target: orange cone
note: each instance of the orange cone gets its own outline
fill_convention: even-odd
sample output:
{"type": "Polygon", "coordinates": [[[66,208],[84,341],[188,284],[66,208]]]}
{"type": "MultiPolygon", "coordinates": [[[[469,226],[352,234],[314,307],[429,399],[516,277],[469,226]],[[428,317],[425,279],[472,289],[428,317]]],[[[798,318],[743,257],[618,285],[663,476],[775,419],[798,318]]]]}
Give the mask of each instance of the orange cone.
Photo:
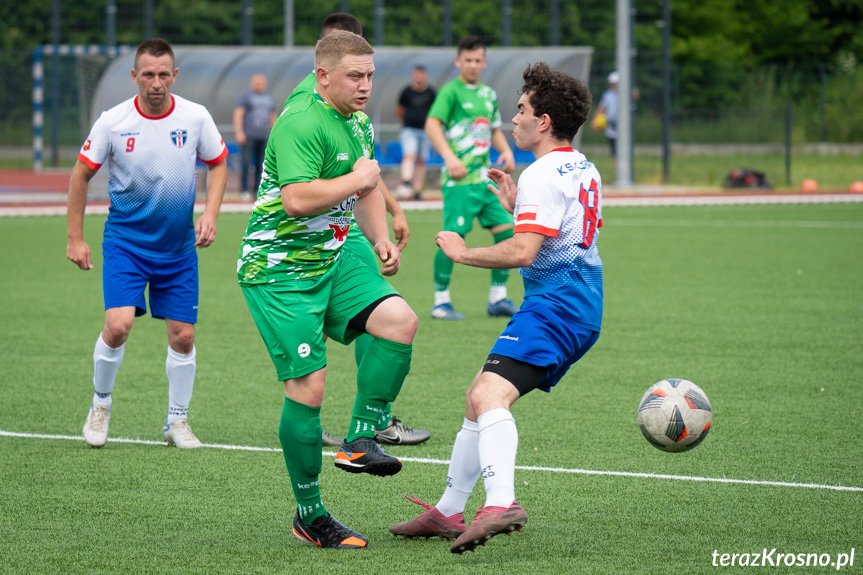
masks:
{"type": "Polygon", "coordinates": [[[851,183],[850,188],[850,192],[855,193],[863,193],[863,181],[856,181],[851,183]]]}

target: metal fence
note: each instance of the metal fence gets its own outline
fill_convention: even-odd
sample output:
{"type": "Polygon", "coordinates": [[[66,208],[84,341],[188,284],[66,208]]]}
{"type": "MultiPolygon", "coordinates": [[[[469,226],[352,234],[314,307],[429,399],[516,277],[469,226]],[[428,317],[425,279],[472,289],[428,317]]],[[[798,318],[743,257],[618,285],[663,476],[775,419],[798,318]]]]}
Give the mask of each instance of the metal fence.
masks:
{"type": "MultiPolygon", "coordinates": [[[[33,165],[34,118],[40,118],[47,129],[41,136],[46,149],[45,166],[70,165],[89,128],[89,100],[111,56],[111,46],[133,46],[152,34],[164,37],[176,45],[207,45],[312,46],[316,40],[322,20],[333,11],[350,11],[364,23],[364,34],[373,44],[391,46],[449,46],[464,34],[480,34],[492,46],[591,46],[593,50],[590,85],[596,102],[606,86],[605,77],[615,66],[614,40],[615,6],[610,0],[357,0],[319,0],[310,4],[284,0],[211,0],[203,4],[181,0],[110,0],[89,4],[70,0],[28,1],[42,13],[43,28],[26,32],[34,47],[0,49],[0,74],[8,80],[0,84],[0,107],[5,111],[0,126],[0,163],[25,168],[33,165]],[[53,45],[98,46],[54,55],[53,45]],[[42,109],[33,109],[39,95],[44,102],[42,109]]],[[[863,111],[855,104],[863,98],[863,70],[854,62],[829,74],[823,63],[798,63],[792,71],[769,67],[741,71],[741,76],[723,90],[733,96],[722,105],[689,105],[702,86],[692,80],[704,72],[673,64],[671,72],[671,139],[678,144],[780,145],[788,137],[786,110],[791,106],[791,138],[793,142],[863,142],[863,111]]],[[[655,42],[661,22],[661,2],[639,2],[634,19],[634,84],[640,90],[634,113],[634,140],[637,145],[656,145],[662,141],[662,56],[655,42]]],[[[599,146],[605,142],[603,135],[586,130],[581,142],[599,146]]]]}

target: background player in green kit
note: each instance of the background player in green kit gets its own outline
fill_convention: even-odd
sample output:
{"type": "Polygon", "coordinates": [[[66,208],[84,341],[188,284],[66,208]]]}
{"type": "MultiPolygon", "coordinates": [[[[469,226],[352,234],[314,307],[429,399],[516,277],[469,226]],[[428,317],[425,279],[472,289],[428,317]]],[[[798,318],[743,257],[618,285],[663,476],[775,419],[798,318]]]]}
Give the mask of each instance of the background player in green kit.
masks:
{"type": "MultiPolygon", "coordinates": [[[[391,404],[387,404],[375,431],[375,439],[381,443],[389,444],[412,445],[422,443],[430,438],[430,432],[422,429],[413,429],[391,414],[391,404]]],[[[407,245],[409,235],[409,229],[405,215],[397,200],[392,197],[382,179],[377,184],[383,195],[387,211],[392,215],[392,226],[399,251],[407,245]]],[[[342,249],[350,252],[359,257],[370,267],[377,267],[376,257],[369,243],[363,236],[354,222],[352,229],[342,249]]],[[[349,13],[332,13],[323,21],[320,39],[336,30],[344,30],[362,36],[362,25],[358,19],[349,13]]],[[[316,84],[316,74],[312,72],[299,83],[285,102],[285,108],[300,97],[314,92],[316,84]]],[[[359,366],[366,351],[373,338],[367,334],[361,334],[354,342],[354,353],[357,366],[359,366]]],[[[322,430],[323,446],[340,446],[343,441],[322,430]]],[[[355,112],[361,117],[365,112],[355,112]]]]}
{"type": "Polygon", "coordinates": [[[362,111],[368,103],[374,66],[372,47],[359,35],[337,30],[319,41],[315,51],[316,92],[300,97],[283,111],[272,130],[266,153],[262,183],[239,254],[238,273],[244,296],[284,386],[286,396],[279,428],[279,436],[297,505],[292,528],[296,537],[323,547],[351,548],[366,547],[368,539],[338,522],[327,511],[320,497],[319,474],[322,466],[320,413],[326,374],[324,335],[346,345],[363,332],[374,336],[358,368],[356,401],[346,441],[336,457],[335,466],[347,471],[385,476],[399,472],[402,462],[386,454],[373,439],[375,427],[387,403],[395,400],[408,372],[418,318],[382,275],[394,275],[400,266],[400,251],[390,242],[383,198],[378,188],[380,169],[373,157],[374,135],[371,123],[362,111]],[[355,217],[383,265],[381,273],[342,249],[355,217]]]}
{"type": "MultiPolygon", "coordinates": [[[[426,121],[426,129],[432,144],[445,162],[441,177],[444,206],[443,231],[453,231],[464,237],[471,229],[475,218],[492,233],[495,244],[513,236],[513,217],[503,209],[495,196],[487,190],[490,146],[494,147],[500,154],[499,162],[507,174],[515,168],[513,153],[501,129],[502,124],[495,91],[479,82],[481,72],[487,65],[485,45],[478,36],[466,36],[459,41],[455,63],[460,75],[440,88],[426,121]]],[[[432,319],[461,320],[465,317],[452,307],[449,289],[453,263],[438,249],[434,262],[435,292],[432,319]]],[[[506,282],[509,276],[509,270],[492,270],[487,313],[492,316],[512,316],[518,309],[507,297],[506,282]]]]}

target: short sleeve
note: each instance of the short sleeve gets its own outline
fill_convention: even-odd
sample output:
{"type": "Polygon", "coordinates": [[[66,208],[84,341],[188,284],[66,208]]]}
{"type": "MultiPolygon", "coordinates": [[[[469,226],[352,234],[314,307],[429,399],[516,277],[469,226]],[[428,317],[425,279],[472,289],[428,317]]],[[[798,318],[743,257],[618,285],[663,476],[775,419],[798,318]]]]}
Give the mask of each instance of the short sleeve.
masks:
{"type": "Polygon", "coordinates": [[[105,112],[103,112],[94,124],[85,142],[80,149],[78,159],[90,168],[97,171],[108,158],[111,152],[111,138],[108,123],[105,112]]]}
{"type": "Polygon", "coordinates": [[[201,132],[201,136],[198,143],[197,154],[200,159],[208,165],[214,165],[219,163],[227,157],[228,151],[211,115],[202,106],[203,114],[201,132]]]}
{"type": "Polygon", "coordinates": [[[495,91],[491,90],[493,107],[492,115],[490,121],[490,125],[492,129],[500,128],[502,125],[502,121],[501,114],[499,109],[497,96],[495,91]]]}
{"type": "Polygon", "coordinates": [[[269,144],[274,146],[274,152],[278,169],[277,177],[279,187],[292,183],[309,182],[321,177],[325,153],[325,143],[314,123],[305,121],[304,114],[295,114],[279,123],[271,135],[269,144]]]}
{"type": "Polygon", "coordinates": [[[538,174],[526,170],[519,179],[518,188],[518,201],[515,213],[515,233],[531,232],[550,237],[557,237],[564,217],[566,213],[566,199],[564,193],[552,182],[538,174]]]}
{"type": "Polygon", "coordinates": [[[428,115],[430,117],[438,118],[444,125],[448,124],[451,118],[454,98],[455,93],[445,85],[437,95],[435,98],[428,115]]]}

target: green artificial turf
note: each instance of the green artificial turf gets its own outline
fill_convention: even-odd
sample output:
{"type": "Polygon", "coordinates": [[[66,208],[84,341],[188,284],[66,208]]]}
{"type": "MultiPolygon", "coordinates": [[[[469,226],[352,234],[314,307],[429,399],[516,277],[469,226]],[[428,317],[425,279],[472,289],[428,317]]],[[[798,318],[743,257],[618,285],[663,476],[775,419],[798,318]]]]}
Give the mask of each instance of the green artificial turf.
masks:
{"type": "MultiPolygon", "coordinates": [[[[165,324],[147,316],[136,320],[115,388],[109,443],[102,450],[89,449],[79,437],[92,394],[92,350],[103,321],[99,245],[104,217],[87,216],[85,229],[97,269],[84,273],[65,259],[65,220],[61,217],[0,218],[0,367],[0,520],[0,573],[423,573],[591,573],[628,574],[741,572],[741,567],[714,567],[714,553],[831,554],[832,560],[856,548],[854,572],[863,564],[863,450],[859,423],[863,417],[863,204],[606,208],[599,243],[605,266],[605,313],[601,339],[550,394],[532,392],[512,409],[520,432],[515,494],[530,516],[523,534],[495,538],[474,553],[454,556],[443,541],[396,540],[386,528],[423,510],[399,496],[402,491],[434,504],[444,488],[451,444],[462,422],[464,393],[506,320],[485,316],[489,271],[456,266],[451,291],[465,322],[431,321],[433,237],[440,225],[440,211],[408,212],[412,235],[394,283],[420,318],[411,372],[393,411],[409,425],[432,431],[427,444],[386,448],[406,462],[400,474],[387,478],[346,474],[332,467],[333,448],[326,448],[321,484],[326,506],[339,520],[370,537],[367,550],[323,550],[303,545],[290,534],[294,503],[277,436],[283,392],[236,283],[236,255],[247,217],[241,214],[222,214],[216,244],[200,252],[201,300],[197,332],[198,370],[189,423],[208,448],[186,452],[159,444],[167,403],[165,324]],[[642,439],[635,416],[639,400],[650,384],[667,377],[689,378],[703,388],[713,405],[713,426],[707,439],[691,452],[667,455],[642,439]],[[216,445],[267,448],[263,450],[227,449],[216,445]]],[[[321,418],[329,433],[344,435],[355,393],[353,351],[330,342],[327,389],[321,418]]],[[[743,572],[823,572],[837,568],[781,566],[743,572]]],[[[468,502],[467,520],[483,502],[480,484],[468,502]]],[[[490,243],[489,233],[476,229],[468,238],[473,246],[490,243]]],[[[509,282],[510,296],[521,301],[520,279],[515,271],[509,282]]]]}

